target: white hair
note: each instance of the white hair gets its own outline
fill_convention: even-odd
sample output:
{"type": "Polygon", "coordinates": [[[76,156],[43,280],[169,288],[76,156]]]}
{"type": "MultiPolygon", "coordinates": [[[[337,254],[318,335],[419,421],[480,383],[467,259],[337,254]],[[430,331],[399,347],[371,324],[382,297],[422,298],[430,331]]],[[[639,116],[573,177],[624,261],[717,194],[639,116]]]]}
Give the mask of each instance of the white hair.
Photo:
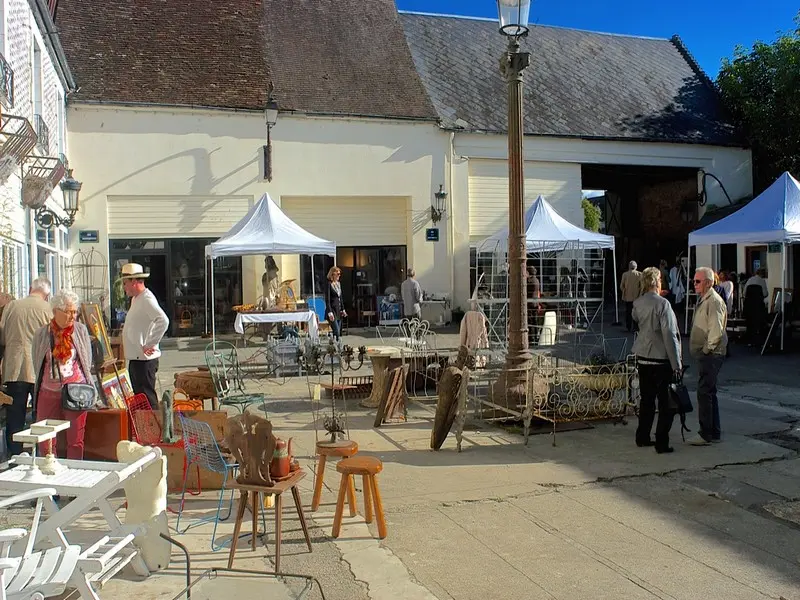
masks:
{"type": "Polygon", "coordinates": [[[72,304],[77,308],[79,305],[79,299],[78,295],[71,291],[63,289],[51,297],[51,305],[53,309],[58,309],[62,310],[66,308],[67,305],[72,304]]]}
{"type": "Polygon", "coordinates": [[[705,280],[711,281],[713,283],[715,278],[714,276],[714,272],[711,268],[707,267],[700,267],[695,270],[695,273],[702,273],[705,280]]]}
{"type": "Polygon", "coordinates": [[[40,292],[46,296],[51,293],[52,288],[50,280],[44,277],[40,277],[33,280],[30,287],[31,292],[40,292]]]}
{"type": "Polygon", "coordinates": [[[629,269],[632,270],[636,270],[638,266],[636,262],[637,261],[630,261],[629,264],[629,269]]]}
{"type": "Polygon", "coordinates": [[[411,277],[415,277],[416,274],[414,269],[413,268],[409,268],[408,271],[408,276],[411,277]]]}

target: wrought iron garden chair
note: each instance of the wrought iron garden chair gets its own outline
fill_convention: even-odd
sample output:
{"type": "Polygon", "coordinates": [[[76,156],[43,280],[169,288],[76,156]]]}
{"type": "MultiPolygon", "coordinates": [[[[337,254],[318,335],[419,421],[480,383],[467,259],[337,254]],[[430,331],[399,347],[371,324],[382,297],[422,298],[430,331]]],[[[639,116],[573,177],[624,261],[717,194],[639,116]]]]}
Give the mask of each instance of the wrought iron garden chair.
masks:
{"type": "Polygon", "coordinates": [[[237,350],[230,342],[217,341],[209,344],[205,350],[206,363],[210,371],[216,394],[220,404],[235,407],[242,413],[252,404],[261,403],[267,417],[266,400],[265,394],[254,394],[246,392],[243,380],[241,367],[238,358],[237,350]]]}
{"type": "Polygon", "coordinates": [[[178,533],[183,534],[190,528],[213,520],[214,526],[211,541],[212,551],[220,551],[225,545],[216,543],[216,533],[218,522],[227,520],[231,514],[234,494],[232,489],[227,515],[221,518],[225,492],[228,480],[239,466],[232,462],[223,455],[210,427],[207,423],[187,418],[179,412],[184,447],[188,467],[184,471],[184,479],[180,505],[176,527],[178,533]],[[183,511],[189,470],[194,465],[223,475],[223,480],[221,486],[217,508],[214,515],[197,519],[181,530],[181,519],[183,511]]]}

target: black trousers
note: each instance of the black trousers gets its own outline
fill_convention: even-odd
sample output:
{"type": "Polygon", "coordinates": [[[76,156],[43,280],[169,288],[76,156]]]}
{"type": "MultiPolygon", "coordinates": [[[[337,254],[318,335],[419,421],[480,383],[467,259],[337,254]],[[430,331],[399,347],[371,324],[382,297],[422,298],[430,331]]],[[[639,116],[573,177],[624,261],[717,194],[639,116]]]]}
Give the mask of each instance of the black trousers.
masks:
{"type": "Polygon", "coordinates": [[[25,429],[28,400],[34,391],[34,384],[25,382],[7,382],[5,385],[7,394],[12,398],[12,404],[7,406],[6,411],[7,416],[6,431],[6,447],[10,456],[19,454],[23,451],[23,447],[21,443],[13,441],[13,434],[17,433],[25,429]]]}
{"type": "Polygon", "coordinates": [[[626,321],[626,327],[628,331],[631,331],[633,327],[632,312],[633,306],[633,302],[629,302],[625,301],[626,315],[625,314],[626,321]]]}
{"type": "Polygon", "coordinates": [[[159,359],[153,359],[151,360],[130,360],[128,364],[128,369],[133,390],[135,394],[141,393],[146,395],[151,406],[155,410],[158,406],[158,400],[156,390],[156,376],[159,364],[159,359]]]}
{"type": "Polygon", "coordinates": [[[668,387],[672,377],[672,369],[669,363],[661,364],[645,364],[639,363],[639,376],[641,400],[636,438],[636,442],[646,442],[650,440],[650,434],[655,416],[656,399],[658,403],[658,420],[656,425],[655,442],[657,448],[665,448],[669,446],[669,433],[674,419],[675,413],[670,404],[668,387]]]}

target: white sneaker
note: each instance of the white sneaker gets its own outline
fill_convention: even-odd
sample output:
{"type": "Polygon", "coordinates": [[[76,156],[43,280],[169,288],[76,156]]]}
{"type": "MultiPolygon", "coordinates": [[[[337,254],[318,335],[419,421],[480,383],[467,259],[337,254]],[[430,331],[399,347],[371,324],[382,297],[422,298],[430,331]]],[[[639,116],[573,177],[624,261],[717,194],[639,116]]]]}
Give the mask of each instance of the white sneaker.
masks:
{"type": "Polygon", "coordinates": [[[707,446],[711,445],[711,443],[698,434],[690,439],[688,442],[690,445],[697,446],[707,446]]]}

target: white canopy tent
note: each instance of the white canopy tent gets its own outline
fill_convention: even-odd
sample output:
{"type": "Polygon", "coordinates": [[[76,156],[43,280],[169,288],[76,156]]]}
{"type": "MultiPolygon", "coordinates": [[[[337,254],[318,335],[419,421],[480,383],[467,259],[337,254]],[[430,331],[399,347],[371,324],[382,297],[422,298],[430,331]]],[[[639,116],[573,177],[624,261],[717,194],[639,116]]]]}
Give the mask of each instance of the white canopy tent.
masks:
{"type": "MultiPolygon", "coordinates": [[[[615,300],[615,319],[619,320],[618,310],[617,279],[615,248],[615,240],[614,236],[589,231],[572,224],[561,216],[543,196],[539,195],[526,213],[524,222],[526,242],[526,249],[527,253],[557,252],[569,248],[581,250],[608,249],[612,250],[615,300]]],[[[506,244],[508,239],[508,227],[486,239],[483,244],[491,243],[506,244]]]]}
{"type": "MultiPolygon", "coordinates": [[[[211,261],[212,333],[212,339],[215,339],[214,282],[214,258],[232,256],[258,255],[315,254],[336,255],[336,242],[324,240],[306,231],[287,217],[266,192],[243,218],[225,235],[215,242],[206,246],[205,251],[206,258],[211,261]]],[[[312,296],[315,278],[312,258],[312,296]]]]}
{"type": "MultiPolygon", "coordinates": [[[[789,172],[784,172],[772,185],[746,205],[732,214],[689,235],[689,250],[692,246],[742,243],[759,244],[780,243],[782,268],[781,279],[782,290],[786,290],[786,246],[800,241],[800,183],[789,172]]],[[[783,315],[785,304],[785,294],[781,292],[781,349],[783,349],[785,316],[783,315]]],[[[687,295],[687,329],[688,327],[688,293],[687,295]]]]}

